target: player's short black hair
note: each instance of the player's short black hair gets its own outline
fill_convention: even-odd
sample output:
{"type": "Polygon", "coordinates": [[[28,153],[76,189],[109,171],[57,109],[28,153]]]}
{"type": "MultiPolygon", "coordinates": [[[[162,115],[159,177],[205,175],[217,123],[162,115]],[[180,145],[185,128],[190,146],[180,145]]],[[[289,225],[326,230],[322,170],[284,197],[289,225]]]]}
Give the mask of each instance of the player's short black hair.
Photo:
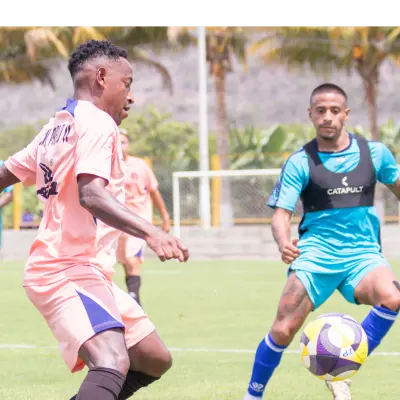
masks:
{"type": "Polygon", "coordinates": [[[77,73],[84,63],[88,61],[99,57],[103,57],[111,59],[117,60],[122,57],[127,59],[128,56],[127,51],[117,46],[106,40],[90,40],[80,45],[79,45],[71,55],[68,64],[68,68],[72,78],[77,73]]]}
{"type": "Polygon", "coordinates": [[[347,95],[345,91],[340,87],[339,86],[332,83],[323,83],[314,89],[311,94],[310,99],[310,105],[312,102],[312,100],[315,95],[321,93],[326,93],[333,92],[341,94],[345,99],[345,100],[347,104],[347,95]]]}

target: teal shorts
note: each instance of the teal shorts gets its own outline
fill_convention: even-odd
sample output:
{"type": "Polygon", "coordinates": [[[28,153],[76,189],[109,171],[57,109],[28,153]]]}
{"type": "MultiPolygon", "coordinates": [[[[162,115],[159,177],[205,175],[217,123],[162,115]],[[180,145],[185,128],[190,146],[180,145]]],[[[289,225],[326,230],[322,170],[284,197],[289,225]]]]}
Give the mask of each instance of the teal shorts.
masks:
{"type": "Polygon", "coordinates": [[[318,265],[316,260],[311,260],[300,257],[292,263],[289,268],[288,275],[291,271],[295,271],[296,275],[305,287],[312,302],[315,310],[325,302],[333,293],[337,289],[349,303],[357,304],[354,294],[355,288],[368,273],[378,267],[385,266],[390,268],[388,263],[381,253],[367,253],[347,260],[339,259],[329,261],[329,273],[325,272],[321,273],[315,271],[321,270],[328,271],[327,264],[322,268],[318,265]]]}

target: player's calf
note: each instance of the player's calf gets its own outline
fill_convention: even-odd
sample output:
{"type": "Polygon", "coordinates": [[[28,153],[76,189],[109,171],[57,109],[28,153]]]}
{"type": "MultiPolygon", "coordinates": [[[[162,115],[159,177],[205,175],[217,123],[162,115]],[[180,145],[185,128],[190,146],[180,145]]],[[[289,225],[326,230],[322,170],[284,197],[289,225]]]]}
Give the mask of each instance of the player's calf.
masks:
{"type": "Polygon", "coordinates": [[[251,377],[244,400],[260,399],[263,395],[266,387],[275,370],[279,364],[283,353],[286,348],[291,342],[296,333],[301,326],[308,315],[312,310],[314,306],[310,299],[304,286],[296,276],[294,272],[289,277],[282,295],[280,301],[276,318],[272,326],[269,334],[260,342],[256,351],[251,377]]]}
{"type": "Polygon", "coordinates": [[[140,298],[140,293],[139,295],[141,283],[140,268],[142,262],[140,257],[131,257],[126,259],[126,261],[123,265],[125,270],[125,279],[128,291],[129,294],[136,300],[139,305],[141,305],[140,298]]]}

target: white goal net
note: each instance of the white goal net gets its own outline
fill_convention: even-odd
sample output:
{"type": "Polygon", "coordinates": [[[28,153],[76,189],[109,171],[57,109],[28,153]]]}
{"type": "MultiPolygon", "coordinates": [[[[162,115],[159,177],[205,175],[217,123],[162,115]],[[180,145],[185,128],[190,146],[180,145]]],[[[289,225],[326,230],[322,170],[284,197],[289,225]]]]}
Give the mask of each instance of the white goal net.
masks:
{"type": "MultiPolygon", "coordinates": [[[[212,227],[218,228],[236,225],[264,224],[271,222],[272,210],[266,204],[275,184],[279,177],[282,169],[276,169],[196,171],[181,171],[173,173],[173,210],[174,234],[179,237],[182,226],[201,226],[205,228],[212,227]]],[[[383,209],[385,222],[399,222],[399,203],[393,194],[386,187],[383,191],[384,195],[383,209]]],[[[301,202],[298,202],[294,215],[293,222],[295,223],[300,221],[302,214],[301,202]]]]}

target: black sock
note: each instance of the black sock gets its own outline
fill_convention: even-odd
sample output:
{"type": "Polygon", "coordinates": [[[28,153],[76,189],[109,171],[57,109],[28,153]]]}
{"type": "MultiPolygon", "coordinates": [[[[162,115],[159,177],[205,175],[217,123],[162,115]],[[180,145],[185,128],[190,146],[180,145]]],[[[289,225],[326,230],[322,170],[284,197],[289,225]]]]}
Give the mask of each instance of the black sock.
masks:
{"type": "Polygon", "coordinates": [[[136,392],[141,388],[149,385],[155,381],[159,379],[159,378],[151,376],[141,372],[137,371],[133,371],[129,370],[125,382],[118,398],[118,400],[125,400],[129,398],[136,392]]]}
{"type": "Polygon", "coordinates": [[[130,276],[126,276],[126,284],[128,289],[128,293],[136,300],[139,305],[141,304],[140,302],[139,291],[141,283],[141,277],[137,275],[132,275],[130,276]]]}
{"type": "Polygon", "coordinates": [[[112,369],[99,367],[97,368],[90,369],[86,377],[82,383],[78,393],[73,399],[80,400],[117,400],[126,378],[123,374],[116,370],[112,369]]]}

